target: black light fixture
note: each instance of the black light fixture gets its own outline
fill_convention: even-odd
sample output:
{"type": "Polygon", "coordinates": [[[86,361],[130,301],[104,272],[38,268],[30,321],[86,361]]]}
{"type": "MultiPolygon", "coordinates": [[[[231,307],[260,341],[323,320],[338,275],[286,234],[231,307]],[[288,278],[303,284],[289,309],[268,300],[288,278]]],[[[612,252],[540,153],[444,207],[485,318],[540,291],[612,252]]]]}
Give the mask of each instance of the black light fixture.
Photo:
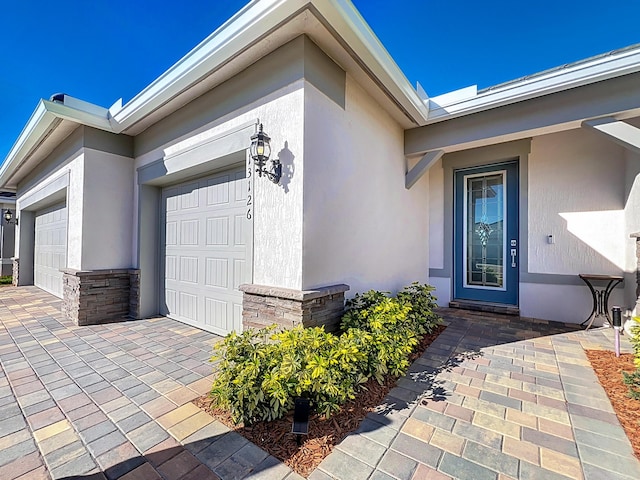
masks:
{"type": "Polygon", "coordinates": [[[308,435],[310,411],[311,407],[309,398],[297,397],[294,402],[294,414],[292,428],[292,433],[296,435],[296,441],[299,446],[301,443],[301,435],[308,435]]]}
{"type": "Polygon", "coordinates": [[[622,329],[622,319],[621,308],[618,306],[613,306],[612,309],[612,321],[615,332],[614,344],[616,357],[620,357],[620,332],[622,329]]]}
{"type": "Polygon", "coordinates": [[[13,213],[10,209],[6,209],[3,216],[6,223],[12,225],[18,225],[18,218],[16,217],[14,221],[13,217],[13,213]]]}
{"type": "Polygon", "coordinates": [[[256,166],[256,171],[261,178],[264,175],[277,185],[281,177],[282,171],[282,166],[278,158],[271,160],[272,164],[270,171],[265,167],[268,161],[271,153],[270,142],[270,138],[263,130],[263,125],[260,123],[258,132],[251,137],[250,154],[256,166]]]}

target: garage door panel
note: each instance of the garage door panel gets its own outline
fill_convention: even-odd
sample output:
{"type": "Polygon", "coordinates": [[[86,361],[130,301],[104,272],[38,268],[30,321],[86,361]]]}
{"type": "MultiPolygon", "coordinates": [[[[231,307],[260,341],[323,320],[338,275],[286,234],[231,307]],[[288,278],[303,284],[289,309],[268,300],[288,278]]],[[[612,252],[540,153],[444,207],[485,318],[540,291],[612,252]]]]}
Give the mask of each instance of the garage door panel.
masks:
{"type": "Polygon", "coordinates": [[[205,323],[209,326],[221,331],[231,331],[231,326],[228,321],[228,302],[214,298],[209,298],[205,298],[205,323]]]}
{"type": "Polygon", "coordinates": [[[241,201],[244,202],[247,198],[247,190],[246,185],[244,182],[245,176],[245,172],[239,172],[234,175],[234,200],[237,202],[241,201]]]}
{"type": "Polygon", "coordinates": [[[179,258],[180,268],[180,275],[179,280],[182,282],[186,282],[196,284],[198,284],[199,276],[198,268],[199,266],[199,261],[198,257],[183,256],[179,258]]]}
{"type": "Polygon", "coordinates": [[[229,273],[228,264],[228,260],[224,258],[209,258],[206,259],[205,284],[207,286],[215,287],[227,289],[229,284],[228,277],[229,273]]]}
{"type": "Polygon", "coordinates": [[[246,227],[246,218],[244,214],[240,215],[234,215],[234,245],[237,246],[242,247],[246,245],[246,237],[245,233],[246,227]]]}
{"type": "Polygon", "coordinates": [[[195,246],[199,244],[199,235],[198,235],[200,223],[198,219],[192,219],[188,220],[184,220],[180,222],[180,231],[179,244],[182,246],[195,246]]]}
{"type": "Polygon", "coordinates": [[[207,329],[219,334],[225,334],[233,329],[242,330],[242,293],[236,289],[242,283],[250,282],[248,265],[249,249],[244,237],[251,230],[245,213],[246,203],[241,192],[246,190],[246,177],[243,169],[238,171],[192,181],[163,190],[165,218],[164,272],[165,314],[178,320],[207,329]]]}
{"type": "Polygon", "coordinates": [[[206,191],[207,205],[212,206],[225,205],[229,203],[229,176],[226,175],[221,177],[207,181],[206,184],[206,191]]]}
{"type": "Polygon", "coordinates": [[[198,182],[185,185],[180,188],[180,209],[188,209],[197,208],[200,203],[199,201],[200,191],[198,187],[198,182]]]}
{"type": "Polygon", "coordinates": [[[48,208],[35,213],[34,258],[34,285],[57,296],[62,298],[62,272],[59,270],[66,267],[67,212],[66,205],[62,203],[48,208]]]}
{"type": "Polygon", "coordinates": [[[229,245],[229,221],[228,217],[211,217],[206,219],[206,246],[224,246],[229,245]]]}
{"type": "Polygon", "coordinates": [[[198,315],[198,298],[196,295],[184,292],[179,292],[178,298],[179,300],[179,315],[187,319],[196,322],[198,315]]]}
{"type": "Polygon", "coordinates": [[[240,285],[245,282],[245,274],[247,267],[247,262],[243,259],[234,259],[233,263],[234,267],[233,269],[232,288],[237,290],[240,285]]]}

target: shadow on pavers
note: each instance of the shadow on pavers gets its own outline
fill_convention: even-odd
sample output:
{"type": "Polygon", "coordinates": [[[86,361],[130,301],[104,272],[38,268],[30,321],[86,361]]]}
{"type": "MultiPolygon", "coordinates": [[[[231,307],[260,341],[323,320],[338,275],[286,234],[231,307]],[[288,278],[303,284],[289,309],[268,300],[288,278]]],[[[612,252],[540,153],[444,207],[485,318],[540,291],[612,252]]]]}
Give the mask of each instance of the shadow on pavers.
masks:
{"type": "Polygon", "coordinates": [[[231,431],[226,433],[209,437],[181,446],[173,447],[126,459],[108,468],[102,472],[91,474],[61,476],[55,475],[56,480],[116,480],[137,469],[135,478],[158,479],[158,473],[164,478],[181,478],[189,473],[189,479],[206,480],[237,478],[260,479],[263,473],[271,469],[282,469],[281,478],[284,478],[289,470],[284,464],[235,432],[231,431]]]}

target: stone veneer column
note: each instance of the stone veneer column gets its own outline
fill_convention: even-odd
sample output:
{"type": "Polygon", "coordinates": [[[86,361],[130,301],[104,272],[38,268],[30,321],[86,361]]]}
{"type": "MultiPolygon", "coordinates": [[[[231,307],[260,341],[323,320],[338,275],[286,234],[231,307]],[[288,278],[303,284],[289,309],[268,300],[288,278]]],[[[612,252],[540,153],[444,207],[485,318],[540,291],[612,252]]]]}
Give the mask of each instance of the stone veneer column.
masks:
{"type": "Polygon", "coordinates": [[[64,316],[79,326],[105,323],[132,318],[137,318],[139,311],[139,298],[139,270],[122,269],[87,271],[80,271],[72,269],[62,269],[63,275],[63,301],[62,308],[64,316]]]}
{"type": "Polygon", "coordinates": [[[12,257],[13,266],[12,279],[12,285],[14,286],[18,286],[19,272],[19,258],[15,257],[12,257]]]}
{"type": "Polygon", "coordinates": [[[306,327],[324,326],[326,331],[333,331],[338,330],[340,319],[344,311],[344,293],[351,287],[343,284],[324,287],[306,291],[250,284],[245,284],[238,287],[243,293],[243,328],[261,328],[275,323],[289,329],[300,324],[306,327]]]}

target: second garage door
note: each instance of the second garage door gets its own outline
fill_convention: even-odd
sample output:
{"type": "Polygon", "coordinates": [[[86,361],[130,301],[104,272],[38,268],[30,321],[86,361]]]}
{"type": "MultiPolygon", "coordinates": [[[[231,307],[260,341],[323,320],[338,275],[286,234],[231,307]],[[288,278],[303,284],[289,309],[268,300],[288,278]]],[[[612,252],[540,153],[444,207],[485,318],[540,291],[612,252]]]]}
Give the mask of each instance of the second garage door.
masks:
{"type": "Polygon", "coordinates": [[[34,285],[58,297],[62,298],[62,272],[59,270],[66,267],[67,233],[67,210],[65,202],[36,212],[35,217],[34,271],[34,285]]]}
{"type": "Polygon", "coordinates": [[[183,322],[223,335],[232,330],[240,331],[242,327],[242,293],[236,288],[242,283],[250,282],[251,274],[249,261],[252,234],[250,221],[247,217],[247,186],[243,168],[226,173],[186,182],[163,189],[162,199],[164,218],[163,247],[164,271],[162,313],[183,322]]]}

